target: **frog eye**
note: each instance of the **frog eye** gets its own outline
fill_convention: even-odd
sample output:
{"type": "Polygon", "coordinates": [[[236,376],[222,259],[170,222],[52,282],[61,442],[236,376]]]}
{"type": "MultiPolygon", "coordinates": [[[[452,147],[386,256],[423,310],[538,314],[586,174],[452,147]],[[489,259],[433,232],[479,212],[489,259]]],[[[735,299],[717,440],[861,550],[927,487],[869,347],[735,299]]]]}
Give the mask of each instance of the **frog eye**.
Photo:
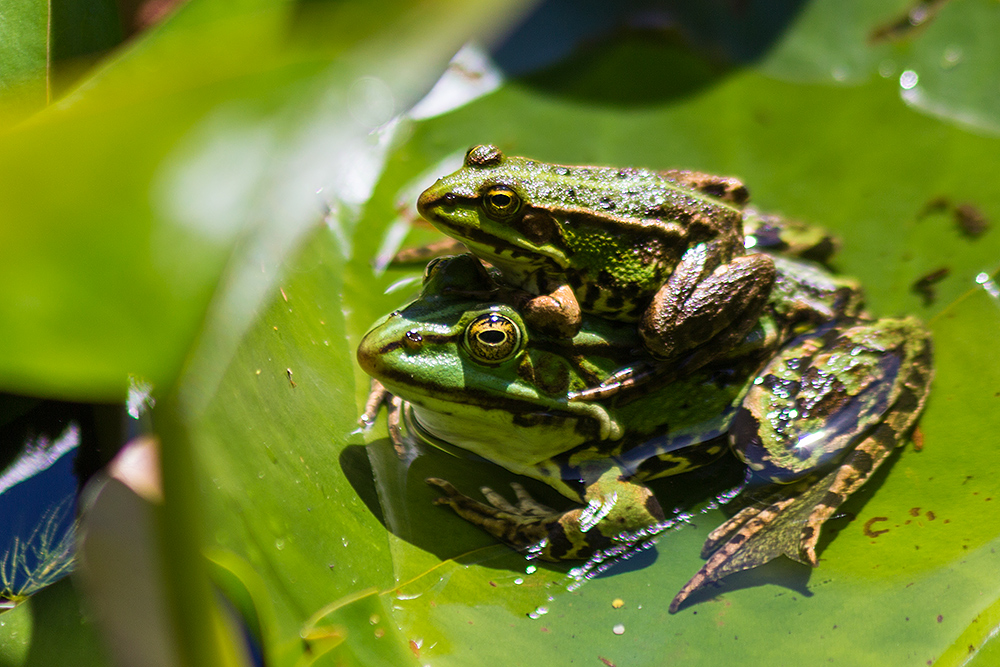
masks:
{"type": "Polygon", "coordinates": [[[475,360],[485,364],[499,364],[513,357],[520,350],[521,336],[520,329],[514,321],[496,312],[481,315],[474,319],[468,326],[465,333],[465,343],[466,347],[475,360]]]}
{"type": "Polygon", "coordinates": [[[465,157],[465,167],[490,167],[499,165],[503,158],[501,151],[496,146],[490,145],[477,145],[468,150],[465,157]]]}
{"type": "Polygon", "coordinates": [[[519,196],[511,189],[505,186],[493,186],[486,191],[482,198],[483,209],[489,218],[499,221],[504,221],[510,219],[516,214],[520,207],[521,201],[519,196]]]}
{"type": "Polygon", "coordinates": [[[422,284],[426,285],[433,276],[441,270],[441,260],[446,259],[443,257],[433,257],[428,263],[425,268],[422,280],[422,284]]]}

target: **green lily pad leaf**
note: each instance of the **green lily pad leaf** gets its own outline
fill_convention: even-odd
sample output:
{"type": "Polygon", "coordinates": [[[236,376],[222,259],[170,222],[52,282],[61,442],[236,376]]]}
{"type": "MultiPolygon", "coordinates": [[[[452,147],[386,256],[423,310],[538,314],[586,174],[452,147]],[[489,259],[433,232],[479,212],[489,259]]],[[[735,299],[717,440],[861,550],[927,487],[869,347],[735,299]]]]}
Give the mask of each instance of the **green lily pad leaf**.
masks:
{"type": "MultiPolygon", "coordinates": [[[[532,662],[573,659],[661,665],[665,658],[690,664],[710,663],[734,648],[758,661],[814,658],[819,645],[825,657],[859,663],[876,659],[896,662],[937,660],[1000,594],[994,575],[1000,526],[987,509],[999,492],[994,473],[1000,463],[991,446],[1000,371],[990,352],[998,343],[1000,311],[987,277],[1000,266],[1000,246],[992,222],[1000,211],[1000,190],[979,175],[995,162],[996,143],[908,109],[898,96],[896,82],[877,79],[853,88],[786,83],[747,70],[719,80],[705,67],[692,94],[658,100],[641,95],[641,105],[626,112],[620,105],[630,91],[596,85],[611,72],[642,68],[691,72],[691,55],[649,42],[615,42],[526,82],[512,82],[490,96],[447,115],[424,121],[390,163],[361,224],[368,233],[354,244],[375,253],[387,242],[376,230],[393,220],[427,174],[475,143],[492,142],[509,151],[553,161],[687,167],[741,176],[760,207],[828,226],[843,240],[836,267],[861,279],[874,315],[918,314],[927,321],[935,336],[937,380],[920,428],[922,450],[906,445],[827,528],[818,570],[783,561],[731,577],[672,617],[666,609],[675,591],[698,569],[701,541],[724,517],[709,504],[694,508],[691,517],[660,537],[657,547],[590,581],[570,568],[527,563],[429,503],[434,494],[420,487],[420,478],[432,475],[503,490],[509,476],[493,467],[428,453],[406,466],[395,459],[386,441],[376,436],[369,446],[394,556],[400,622],[407,637],[432,638],[440,664],[486,664],[472,647],[500,633],[532,662]],[[974,207],[987,223],[986,231],[970,235],[955,212],[961,201],[974,207]],[[920,289],[921,280],[945,267],[947,274],[930,281],[931,295],[920,289]],[[619,611],[610,604],[617,597],[626,602],[619,611]]],[[[396,272],[377,276],[355,262],[353,283],[367,286],[362,310],[352,311],[348,331],[362,332],[361,311],[389,311],[405,299],[397,290],[379,297],[379,288],[401,279],[396,272]]]]}

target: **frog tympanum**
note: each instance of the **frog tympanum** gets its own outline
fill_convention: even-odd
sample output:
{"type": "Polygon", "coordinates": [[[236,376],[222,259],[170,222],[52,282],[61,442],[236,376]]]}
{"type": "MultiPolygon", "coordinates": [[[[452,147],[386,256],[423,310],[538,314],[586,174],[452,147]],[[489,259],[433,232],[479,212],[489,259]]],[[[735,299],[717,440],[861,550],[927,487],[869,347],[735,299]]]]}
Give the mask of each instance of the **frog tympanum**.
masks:
{"type": "MultiPolygon", "coordinates": [[[[585,506],[559,511],[541,505],[516,485],[517,505],[484,488],[487,504],[472,499],[442,479],[427,480],[444,494],[437,501],[509,544],[550,561],[585,557],[648,537],[666,517],[644,481],[693,469],[732,451],[769,484],[767,492],[712,533],[705,546],[706,564],[674,598],[672,612],[695,590],[730,573],[754,567],[783,554],[814,565],[819,530],[845,498],[861,486],[900,443],[922,409],[932,375],[930,338],[914,318],[872,320],[864,314],[855,284],[810,264],[773,255],[755,265],[772,267],[773,276],[749,327],[739,325],[740,337],[694,371],[588,398],[586,391],[648,360],[648,351],[633,323],[584,312],[574,335],[526,323],[521,301],[497,284],[508,276],[502,268],[490,274],[470,255],[434,260],[426,270],[423,291],[412,303],[377,322],[361,342],[357,357],[363,369],[406,404],[410,427],[427,442],[469,450],[516,473],[541,480],[585,506]]],[[[731,298],[747,298],[737,285],[731,298]]]]}
{"type": "Polygon", "coordinates": [[[500,271],[502,282],[533,295],[519,306],[523,317],[535,329],[571,337],[581,327],[581,312],[637,324],[648,352],[666,361],[697,350],[692,368],[738,344],[753,327],[768,298],[776,274],[769,255],[745,252],[742,208],[748,197],[747,189],[735,179],[688,171],[556,165],[502,154],[495,146],[479,145],[468,150],[462,169],[437,181],[420,196],[417,206],[421,215],[445,233],[463,242],[471,252],[500,271]]]}

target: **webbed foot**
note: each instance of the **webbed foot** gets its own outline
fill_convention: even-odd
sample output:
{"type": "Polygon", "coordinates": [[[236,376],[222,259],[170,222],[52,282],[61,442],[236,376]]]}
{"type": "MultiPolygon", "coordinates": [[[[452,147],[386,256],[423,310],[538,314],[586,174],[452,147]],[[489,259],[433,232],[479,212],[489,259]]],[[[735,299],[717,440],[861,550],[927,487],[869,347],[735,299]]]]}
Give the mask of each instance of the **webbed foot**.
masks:
{"type": "MultiPolygon", "coordinates": [[[[846,351],[846,358],[858,359],[865,350],[865,344],[878,351],[875,360],[856,373],[856,386],[868,390],[870,405],[825,434],[823,447],[839,439],[848,451],[841,462],[819,479],[816,472],[777,489],[765,502],[742,510],[709,535],[701,555],[709,559],[671,602],[672,613],[695,591],[732,573],[756,567],[782,555],[812,566],[817,566],[816,548],[822,527],[844,501],[859,489],[904,441],[922,410],[932,378],[930,338],[915,320],[886,320],[857,326],[843,333],[838,341],[846,351]],[[907,334],[892,346],[900,332],[907,334]]],[[[781,470],[769,456],[758,460],[768,464],[755,466],[776,481],[781,479],[781,470]]],[[[730,433],[738,440],[748,434],[740,435],[737,429],[730,433]]],[[[788,357],[793,359],[801,350],[796,347],[788,357]]],[[[850,402],[842,401],[838,404],[850,406],[850,402]]],[[[854,395],[865,395],[860,389],[854,395]]]]}
{"type": "Polygon", "coordinates": [[[585,506],[560,512],[535,501],[520,484],[511,483],[518,501],[514,505],[488,487],[483,487],[482,492],[488,504],[467,497],[446,481],[436,477],[425,480],[445,493],[434,503],[451,507],[458,515],[515,548],[530,550],[532,556],[545,560],[554,561],[589,558],[597,552],[616,546],[634,544],[651,536],[664,519],[661,508],[650,490],[645,486],[623,478],[620,470],[613,467],[594,472],[584,494],[585,506]]]}
{"type": "MultiPolygon", "coordinates": [[[[563,514],[538,502],[517,482],[511,484],[517,498],[516,505],[510,503],[501,495],[488,487],[482,487],[481,491],[488,503],[479,502],[461,493],[448,481],[438,478],[427,478],[427,483],[438,488],[445,495],[434,500],[436,505],[447,505],[461,517],[515,548],[526,548],[545,540],[558,525],[563,514]]],[[[559,560],[556,558],[544,558],[548,560],[559,560]]]]}

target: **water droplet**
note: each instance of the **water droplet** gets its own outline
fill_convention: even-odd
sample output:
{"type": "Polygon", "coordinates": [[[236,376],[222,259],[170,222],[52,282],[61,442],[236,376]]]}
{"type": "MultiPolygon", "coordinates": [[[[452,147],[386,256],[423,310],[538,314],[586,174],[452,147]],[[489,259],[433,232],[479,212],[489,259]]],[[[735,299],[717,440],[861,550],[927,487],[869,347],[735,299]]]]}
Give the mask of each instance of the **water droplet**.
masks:
{"type": "Polygon", "coordinates": [[[905,70],[900,76],[899,82],[901,87],[905,90],[911,90],[918,84],[919,78],[918,74],[912,70],[905,70]]]}
{"type": "Polygon", "coordinates": [[[625,633],[625,628],[623,624],[616,624],[613,628],[613,632],[617,635],[621,635],[625,633]]]}
{"type": "Polygon", "coordinates": [[[842,66],[837,66],[831,71],[831,75],[834,80],[838,82],[844,82],[848,77],[848,72],[847,68],[842,66]]]}
{"type": "Polygon", "coordinates": [[[548,608],[543,606],[539,606],[534,611],[527,613],[528,617],[534,620],[548,613],[548,608]]]}
{"type": "Polygon", "coordinates": [[[259,479],[264,479],[265,475],[265,472],[263,471],[259,471],[257,475],[259,479]]]}
{"type": "Polygon", "coordinates": [[[991,297],[996,300],[1000,300],[1000,287],[995,280],[993,280],[989,274],[983,272],[978,274],[975,278],[976,283],[982,286],[991,297]]]}
{"type": "Polygon", "coordinates": [[[519,585],[523,583],[523,578],[519,577],[515,579],[514,582],[515,585],[519,585]]]}
{"type": "Polygon", "coordinates": [[[341,539],[341,541],[344,547],[346,547],[349,545],[349,541],[347,537],[345,536],[344,535],[341,539]]]}
{"type": "Polygon", "coordinates": [[[376,614],[372,614],[369,619],[369,623],[372,625],[375,625],[379,623],[380,619],[378,615],[376,614]]]}
{"type": "Polygon", "coordinates": [[[962,60],[963,54],[962,49],[956,45],[950,45],[944,51],[942,59],[942,67],[947,69],[955,66],[962,60]]]}
{"type": "Polygon", "coordinates": [[[536,566],[532,565],[528,565],[525,570],[526,574],[532,574],[537,570],[536,566]]]}
{"type": "Polygon", "coordinates": [[[879,65],[878,70],[879,74],[884,78],[890,78],[894,76],[896,69],[895,63],[891,60],[883,60],[879,65]]]}
{"type": "Polygon", "coordinates": [[[284,549],[285,545],[285,540],[280,538],[275,541],[275,548],[280,551],[284,549]]]}

